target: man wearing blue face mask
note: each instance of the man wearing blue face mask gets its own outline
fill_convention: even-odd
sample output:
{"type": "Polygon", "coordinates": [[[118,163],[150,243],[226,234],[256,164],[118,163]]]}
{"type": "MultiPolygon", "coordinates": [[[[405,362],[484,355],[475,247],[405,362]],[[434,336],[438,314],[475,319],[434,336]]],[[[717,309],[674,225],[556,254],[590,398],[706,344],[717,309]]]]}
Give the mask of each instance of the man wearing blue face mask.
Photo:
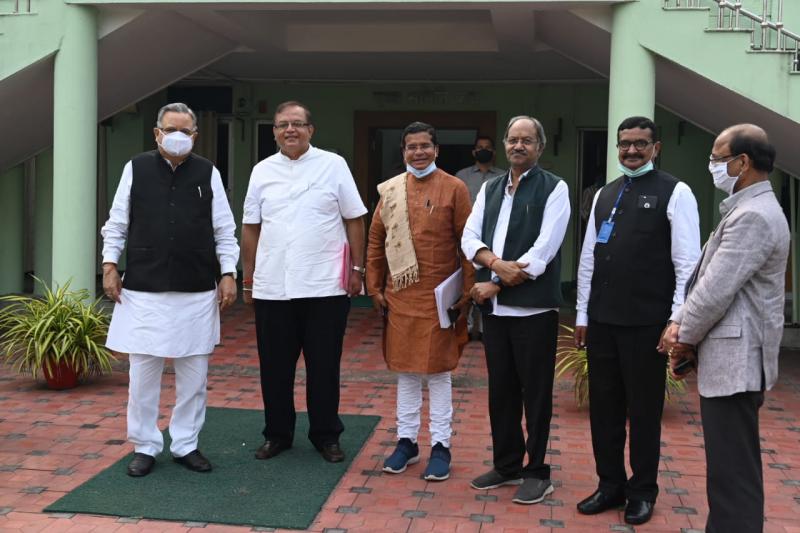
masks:
{"type": "Polygon", "coordinates": [[[220,337],[220,312],[236,300],[236,267],[239,251],[235,236],[235,224],[219,172],[210,161],[191,153],[197,133],[195,114],[184,103],[165,105],[159,112],[154,134],[158,149],[136,155],[126,164],[106,223],[103,228],[103,286],[106,296],[116,302],[106,344],[112,350],[129,354],[130,378],[127,414],[128,438],[134,445],[134,456],[127,469],[128,475],[138,477],[148,475],[164,445],[158,424],[162,370],[166,359],[171,359],[175,372],[176,400],[169,426],[171,438],[170,452],[175,461],[194,471],[209,472],[212,464],[198,451],[198,437],[205,418],[208,359],[220,337]],[[127,243],[127,264],[123,279],[117,272],[117,263],[127,243]]]}
{"type": "Polygon", "coordinates": [[[696,200],[688,186],[669,174],[655,168],[653,163],[661,148],[655,123],[644,117],[633,117],[623,120],[617,130],[620,177],[601,188],[596,194],[588,222],[579,265],[575,344],[588,352],[590,419],[593,448],[599,482],[597,490],[577,505],[581,514],[595,514],[625,504],[624,520],[630,524],[643,524],[651,518],[658,491],[657,479],[660,454],[660,437],[666,373],[666,358],[655,349],[671,314],[683,303],[684,289],[700,251],[699,220],[696,200]],[[626,413],[630,420],[630,462],[632,476],[628,479],[625,467],[626,413]]]}
{"type": "Polygon", "coordinates": [[[418,436],[422,403],[422,383],[427,381],[429,396],[431,455],[422,476],[428,481],[444,481],[450,475],[452,420],[452,398],[451,371],[456,367],[467,339],[466,313],[470,308],[468,290],[474,280],[474,270],[458,247],[471,206],[465,183],[435,167],[439,149],[435,128],[428,124],[414,121],[404,129],[400,146],[407,171],[384,182],[378,188],[380,199],[371,222],[367,254],[367,289],[377,310],[385,317],[384,358],[389,369],[397,373],[397,448],[384,462],[383,472],[398,474],[419,461],[418,436]],[[463,276],[461,299],[452,307],[460,314],[451,327],[441,328],[434,290],[460,268],[463,276]]]}
{"type": "Polygon", "coordinates": [[[769,181],[776,153],[763,129],[751,124],[740,124],[724,130],[713,143],[709,166],[715,186],[729,195],[720,205],[721,220],[709,239],[696,269],[688,282],[686,302],[671,317],[673,322],[662,338],[662,350],[669,354],[672,374],[681,379],[680,363],[696,361],[707,469],[708,518],[705,531],[709,533],[730,532],[752,533],[764,531],[764,498],[758,411],[764,400],[764,391],[772,388],[778,377],[778,357],[784,322],[785,276],[790,245],[790,234],[786,218],[769,181]]]}

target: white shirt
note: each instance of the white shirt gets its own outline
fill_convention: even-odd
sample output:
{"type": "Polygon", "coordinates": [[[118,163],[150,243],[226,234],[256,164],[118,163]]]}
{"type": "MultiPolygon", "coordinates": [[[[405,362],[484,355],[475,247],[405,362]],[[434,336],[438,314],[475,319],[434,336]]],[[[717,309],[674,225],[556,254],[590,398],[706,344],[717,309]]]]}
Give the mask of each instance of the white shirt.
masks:
{"type": "MultiPolygon", "coordinates": [[[[668,203],[666,213],[671,226],[671,256],[676,279],[672,308],[673,313],[684,303],[685,285],[693,270],[700,253],[699,216],[696,200],[688,185],[679,181],[673,190],[668,203]]],[[[595,206],[601,190],[598,190],[594,197],[579,262],[578,274],[576,326],[586,326],[588,322],[588,307],[594,264],[594,249],[597,238],[595,218],[595,206]]]]}
{"type": "MultiPolygon", "coordinates": [[[[564,238],[569,221],[570,211],[568,188],[564,181],[560,180],[549,196],[545,205],[540,233],[530,249],[515,261],[529,264],[523,270],[533,279],[541,275],[559,251],[564,238]]],[[[462,237],[462,249],[467,257],[472,260],[481,249],[488,248],[498,257],[502,258],[514,196],[511,190],[511,178],[509,173],[491,247],[481,241],[485,206],[486,184],[482,186],[466,224],[462,237]]],[[[519,317],[542,313],[554,309],[533,308],[498,304],[496,295],[492,299],[493,315],[519,317]]],[[[484,268],[481,264],[473,263],[477,271],[484,268]]],[[[530,169],[520,177],[520,181],[527,178],[530,169]]]]}
{"type": "Polygon", "coordinates": [[[347,240],[343,219],[356,219],[367,212],[345,160],[338,155],[312,147],[294,161],[279,152],[258,163],[253,169],[244,203],[243,224],[261,224],[253,278],[253,297],[257,299],[280,300],[341,295],[346,294],[341,284],[343,250],[347,240]]]}
{"type": "MultiPolygon", "coordinates": [[[[181,292],[173,291],[156,293],[123,289],[120,296],[121,304],[115,304],[106,345],[117,352],[144,354],[163,357],[179,357],[210,354],[220,339],[219,310],[215,290],[198,292],[181,292]]],[[[235,235],[235,223],[218,170],[212,167],[211,179],[212,199],[212,222],[217,256],[222,272],[235,272],[240,250],[235,235]]],[[[103,251],[103,262],[118,263],[126,242],[129,224],[130,196],[133,172],[130,160],[125,166],[113,201],[108,220],[101,231],[104,242],[103,251]]]]}

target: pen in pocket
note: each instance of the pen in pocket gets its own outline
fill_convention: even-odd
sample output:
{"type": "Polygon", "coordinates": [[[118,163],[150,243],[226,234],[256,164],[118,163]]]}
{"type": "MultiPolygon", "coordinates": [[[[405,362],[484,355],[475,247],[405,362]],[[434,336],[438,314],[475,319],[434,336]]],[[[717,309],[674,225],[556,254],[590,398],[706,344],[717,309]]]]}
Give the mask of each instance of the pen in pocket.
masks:
{"type": "Polygon", "coordinates": [[[200,198],[202,198],[202,192],[200,186],[197,187],[198,193],[200,198]]]}

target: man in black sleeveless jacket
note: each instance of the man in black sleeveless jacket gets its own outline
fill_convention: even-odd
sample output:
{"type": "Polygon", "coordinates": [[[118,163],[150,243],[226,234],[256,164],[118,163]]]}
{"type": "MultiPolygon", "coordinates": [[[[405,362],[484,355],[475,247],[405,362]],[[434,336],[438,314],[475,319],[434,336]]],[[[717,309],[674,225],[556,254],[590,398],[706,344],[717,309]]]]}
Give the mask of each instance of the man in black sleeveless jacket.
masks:
{"type": "Polygon", "coordinates": [[[103,228],[103,287],[107,296],[116,302],[106,344],[110,349],[128,354],[130,383],[127,413],[128,438],[134,445],[134,456],[128,467],[127,474],[136,477],[148,475],[164,445],[158,422],[161,377],[165,359],[171,359],[175,370],[176,401],[169,426],[171,439],[170,452],[175,461],[194,471],[208,472],[212,465],[198,450],[198,436],[205,418],[208,359],[220,337],[219,311],[236,300],[236,267],[239,251],[234,233],[235,225],[219,172],[210,161],[191,153],[197,133],[196,116],[184,103],[165,105],[159,112],[154,134],[158,149],[136,155],[125,166],[107,222],[103,228]],[[124,277],[120,278],[116,265],[127,247],[127,261],[124,277]]]}
{"type": "Polygon", "coordinates": [[[599,483],[598,490],[576,506],[581,514],[595,514],[626,503],[624,518],[628,524],[643,524],[651,518],[658,491],[657,479],[660,456],[660,436],[666,373],[666,358],[657,352],[660,336],[672,312],[682,304],[685,284],[699,255],[699,226],[696,200],[688,186],[669,174],[654,168],[653,162],[660,151],[656,124],[644,117],[631,117],[621,123],[617,131],[620,177],[600,189],[596,195],[588,223],[579,265],[577,312],[575,335],[576,347],[588,349],[590,417],[593,447],[599,483]],[[626,432],[626,413],[630,420],[630,461],[632,476],[627,478],[624,459],[626,432]]]}
{"type": "Polygon", "coordinates": [[[476,265],[476,283],[471,292],[473,299],[483,307],[484,340],[489,383],[489,409],[493,447],[493,469],[471,481],[472,488],[483,490],[505,485],[520,485],[512,499],[513,503],[532,504],[540,502],[553,491],[549,465],[544,463],[552,413],[552,393],[558,323],[558,309],[561,304],[560,273],[560,249],[569,220],[570,210],[568,190],[565,181],[537,165],[546,143],[544,128],[537,119],[525,115],[511,118],[504,137],[505,149],[511,168],[507,174],[490,179],[481,188],[463,233],[462,250],[476,265]],[[520,422],[524,415],[527,435],[525,440],[520,422]],[[528,464],[522,465],[527,451],[528,464]]]}

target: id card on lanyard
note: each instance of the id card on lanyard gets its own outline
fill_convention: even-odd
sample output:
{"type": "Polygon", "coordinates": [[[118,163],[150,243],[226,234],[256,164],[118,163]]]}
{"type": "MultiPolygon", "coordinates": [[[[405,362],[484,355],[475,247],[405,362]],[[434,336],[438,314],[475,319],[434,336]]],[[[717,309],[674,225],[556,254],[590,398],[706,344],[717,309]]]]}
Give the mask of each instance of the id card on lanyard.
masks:
{"type": "Polygon", "coordinates": [[[632,180],[631,178],[626,178],[623,183],[609,216],[608,219],[602,222],[600,229],[598,233],[596,242],[601,243],[607,243],[611,237],[614,226],[614,220],[613,220],[618,208],[622,197],[627,187],[631,184],[632,180]]]}

